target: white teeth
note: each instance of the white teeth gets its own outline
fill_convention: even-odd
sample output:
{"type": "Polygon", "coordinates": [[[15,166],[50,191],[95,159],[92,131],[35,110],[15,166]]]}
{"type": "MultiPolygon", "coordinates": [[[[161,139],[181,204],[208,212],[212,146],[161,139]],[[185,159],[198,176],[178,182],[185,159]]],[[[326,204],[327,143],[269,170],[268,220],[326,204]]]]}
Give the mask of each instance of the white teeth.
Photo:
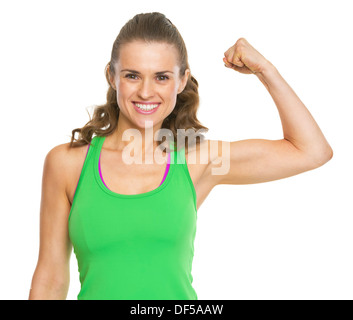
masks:
{"type": "Polygon", "coordinates": [[[145,111],[148,111],[153,109],[159,106],[158,105],[158,104],[149,105],[139,104],[135,103],[136,106],[141,109],[145,111]]]}

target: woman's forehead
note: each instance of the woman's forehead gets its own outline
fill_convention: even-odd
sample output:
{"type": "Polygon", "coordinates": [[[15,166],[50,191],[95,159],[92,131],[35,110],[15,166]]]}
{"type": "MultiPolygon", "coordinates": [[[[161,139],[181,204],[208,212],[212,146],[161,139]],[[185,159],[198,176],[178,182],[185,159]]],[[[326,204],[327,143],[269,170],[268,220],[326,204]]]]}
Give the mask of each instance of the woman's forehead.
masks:
{"type": "Polygon", "coordinates": [[[157,42],[148,43],[141,41],[136,41],[134,42],[128,43],[122,46],[118,63],[120,70],[127,69],[132,69],[141,72],[151,70],[157,72],[168,70],[176,73],[178,69],[177,60],[177,51],[174,46],[166,43],[155,43],[157,42]]]}
{"type": "Polygon", "coordinates": [[[151,49],[158,50],[164,50],[168,51],[172,50],[176,50],[175,46],[172,44],[165,42],[159,41],[161,42],[155,41],[148,41],[150,42],[139,40],[135,40],[126,43],[121,46],[121,49],[126,48],[137,48],[151,50],[151,49]]]}

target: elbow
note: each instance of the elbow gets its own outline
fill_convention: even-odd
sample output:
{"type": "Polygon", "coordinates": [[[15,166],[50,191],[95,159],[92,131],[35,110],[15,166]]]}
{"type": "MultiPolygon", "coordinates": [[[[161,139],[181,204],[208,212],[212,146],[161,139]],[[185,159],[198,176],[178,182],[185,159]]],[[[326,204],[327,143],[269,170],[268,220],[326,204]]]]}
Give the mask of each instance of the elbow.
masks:
{"type": "Polygon", "coordinates": [[[321,166],[325,164],[332,159],[333,155],[333,151],[331,147],[330,147],[321,152],[316,158],[315,156],[314,163],[314,167],[316,168],[321,166]]]}
{"type": "Polygon", "coordinates": [[[29,300],[65,300],[67,295],[69,284],[69,276],[67,275],[60,277],[54,274],[44,272],[40,272],[36,271],[34,275],[32,280],[30,293],[29,300]]]}
{"type": "Polygon", "coordinates": [[[324,161],[324,163],[325,163],[331,160],[333,156],[333,151],[331,147],[329,147],[323,154],[322,156],[324,161]]]}
{"type": "Polygon", "coordinates": [[[68,288],[68,284],[66,283],[51,281],[44,281],[40,283],[32,283],[32,284],[29,296],[29,300],[65,300],[67,296],[68,288]]]}
{"type": "Polygon", "coordinates": [[[331,160],[333,156],[333,152],[332,148],[330,148],[329,157],[327,161],[331,160]]]}

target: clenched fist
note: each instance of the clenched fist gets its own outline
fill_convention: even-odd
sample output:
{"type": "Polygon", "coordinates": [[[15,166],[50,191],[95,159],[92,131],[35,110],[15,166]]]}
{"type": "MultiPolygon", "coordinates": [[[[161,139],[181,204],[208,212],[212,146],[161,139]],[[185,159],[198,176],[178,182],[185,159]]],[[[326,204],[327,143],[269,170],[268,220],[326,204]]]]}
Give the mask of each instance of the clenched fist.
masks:
{"type": "Polygon", "coordinates": [[[243,74],[260,73],[271,63],[261,55],[255,48],[251,46],[247,40],[243,38],[239,38],[235,44],[231,47],[224,53],[225,57],[223,59],[226,67],[233,69],[243,74]]]}

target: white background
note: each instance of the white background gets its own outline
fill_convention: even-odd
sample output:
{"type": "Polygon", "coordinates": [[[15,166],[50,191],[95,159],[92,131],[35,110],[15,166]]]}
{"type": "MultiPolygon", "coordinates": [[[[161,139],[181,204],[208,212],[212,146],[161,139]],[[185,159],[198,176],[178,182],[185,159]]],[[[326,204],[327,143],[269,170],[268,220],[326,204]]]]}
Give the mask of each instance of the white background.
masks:
{"type": "MultiPolygon", "coordinates": [[[[275,104],[264,86],[254,75],[244,75],[224,67],[223,53],[241,37],[245,38],[276,67],[311,112],[334,151],[334,158],[322,167],[285,179],[253,185],[221,185],[216,187],[199,209],[193,268],[194,287],[200,299],[352,299],[353,272],[352,191],[352,83],[352,21],[349,1],[167,1],[13,1],[1,1],[0,10],[1,56],[0,62],[1,144],[1,206],[0,235],[1,256],[0,271],[0,299],[27,299],[32,276],[37,262],[39,242],[39,214],[43,165],[46,154],[56,145],[69,142],[72,129],[83,126],[89,119],[86,109],[91,113],[92,106],[104,103],[107,86],[103,70],[109,61],[113,43],[121,28],[134,14],[156,11],[162,12],[177,26],[187,46],[191,71],[198,81],[201,102],[198,117],[210,130],[206,138],[230,141],[256,138],[269,139],[283,139],[281,123],[275,104]]],[[[71,281],[68,299],[75,299],[79,291],[79,284],[76,259],[73,253],[71,260],[71,281]]]]}

